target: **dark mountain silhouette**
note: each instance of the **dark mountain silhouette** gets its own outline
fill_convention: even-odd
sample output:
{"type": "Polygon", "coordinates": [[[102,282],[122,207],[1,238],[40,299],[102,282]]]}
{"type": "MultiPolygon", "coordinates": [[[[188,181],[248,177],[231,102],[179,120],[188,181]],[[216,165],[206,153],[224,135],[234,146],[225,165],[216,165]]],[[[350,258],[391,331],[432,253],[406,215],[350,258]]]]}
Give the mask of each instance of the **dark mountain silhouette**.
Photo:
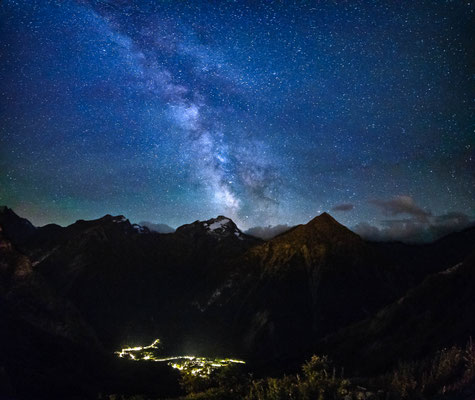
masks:
{"type": "MultiPolygon", "coordinates": [[[[473,254],[475,247],[475,228],[452,234],[431,244],[417,245],[365,241],[325,213],[305,224],[294,227],[266,242],[243,233],[230,218],[223,216],[180,226],[174,233],[161,234],[131,222],[126,217],[108,215],[92,221],[79,220],[66,228],[52,224],[37,228],[5,206],[0,211],[1,317],[9,328],[0,330],[2,343],[12,342],[11,348],[3,346],[6,381],[17,390],[10,377],[15,374],[27,381],[29,390],[45,382],[53,382],[55,374],[67,380],[58,370],[78,356],[77,365],[86,368],[89,363],[100,366],[82,378],[94,390],[105,382],[113,387],[138,385],[141,389],[149,387],[146,379],[132,382],[130,364],[117,365],[106,356],[125,345],[143,345],[159,337],[171,353],[232,354],[244,357],[264,373],[288,371],[314,353],[329,353],[350,370],[365,373],[385,370],[401,360],[422,357],[437,348],[466,340],[474,330],[475,305],[470,296],[474,289],[473,254]],[[33,377],[41,365],[41,354],[53,353],[51,367],[45,379],[33,377]],[[44,351],[32,352],[39,345],[44,351]],[[98,370],[110,371],[105,377],[98,370]],[[367,360],[362,369],[360,359],[367,360]]],[[[152,369],[142,369],[139,375],[146,378],[152,369]]],[[[170,376],[157,366],[156,370],[167,380],[170,376]]]]}
{"type": "Polygon", "coordinates": [[[98,342],[93,332],[70,303],[59,297],[50,289],[45,280],[33,267],[28,257],[18,252],[13,244],[4,236],[2,227],[0,225],[0,253],[1,293],[4,306],[10,310],[12,314],[38,328],[45,331],[78,343],[84,343],[88,342],[88,346],[97,346],[98,342]]]}
{"type": "Polygon", "coordinates": [[[475,326],[475,250],[462,261],[445,270],[428,276],[417,286],[413,288],[395,302],[382,309],[374,316],[344,329],[322,341],[319,347],[331,352],[334,357],[353,369],[354,373],[366,374],[384,371],[394,366],[397,361],[418,359],[439,349],[456,344],[463,345],[474,334],[475,326]],[[361,363],[361,359],[369,359],[372,363],[361,363]]]}
{"type": "MultiPolygon", "coordinates": [[[[30,393],[37,392],[39,397],[43,397],[42,392],[46,386],[50,386],[50,393],[61,393],[65,390],[74,390],[84,394],[88,392],[92,379],[89,366],[94,364],[95,354],[101,353],[102,349],[93,331],[83,319],[75,307],[67,301],[55,295],[41,276],[33,268],[29,259],[15,249],[14,245],[5,236],[0,225],[0,318],[2,325],[0,332],[0,370],[3,375],[0,379],[4,382],[4,390],[11,395],[20,395],[24,392],[30,393]]],[[[6,225],[13,228],[14,235],[21,231],[14,225],[6,225]]],[[[9,209],[9,222],[15,222],[9,209]]],[[[30,226],[20,219],[21,226],[30,226]]],[[[31,230],[23,230],[29,234],[31,230]]]]}
{"type": "MultiPolygon", "coordinates": [[[[170,343],[177,338],[177,330],[186,337],[186,330],[193,330],[192,314],[202,315],[200,302],[206,302],[228,276],[227,261],[241,254],[260,241],[242,233],[230,219],[223,217],[203,222],[198,221],[181,227],[174,234],[158,234],[138,225],[131,224],[125,217],[107,215],[97,220],[87,221],[80,220],[65,228],[53,224],[38,228],[24,240],[19,241],[20,248],[32,258],[37,270],[57,293],[75,304],[95,331],[105,347],[113,351],[125,343],[144,343],[158,336],[170,343]]],[[[22,222],[19,217],[8,226],[15,227],[22,222]]]]}
{"type": "Polygon", "coordinates": [[[358,236],[324,213],[307,224],[298,226],[263,244],[253,247],[236,262],[242,266],[239,279],[228,292],[230,305],[236,309],[232,314],[236,316],[233,324],[247,351],[260,357],[292,354],[303,351],[316,337],[321,337],[342,327],[366,317],[395,298],[399,292],[392,279],[395,267],[358,236]],[[301,338],[296,342],[295,337],[301,338]]]}
{"type": "Polygon", "coordinates": [[[430,274],[442,271],[462,261],[475,248],[475,227],[470,227],[459,232],[455,232],[448,235],[431,243],[415,245],[398,242],[371,242],[371,245],[387,258],[393,260],[398,264],[398,272],[403,277],[402,282],[406,285],[406,289],[414,286],[420,283],[424,278],[430,274]]]}

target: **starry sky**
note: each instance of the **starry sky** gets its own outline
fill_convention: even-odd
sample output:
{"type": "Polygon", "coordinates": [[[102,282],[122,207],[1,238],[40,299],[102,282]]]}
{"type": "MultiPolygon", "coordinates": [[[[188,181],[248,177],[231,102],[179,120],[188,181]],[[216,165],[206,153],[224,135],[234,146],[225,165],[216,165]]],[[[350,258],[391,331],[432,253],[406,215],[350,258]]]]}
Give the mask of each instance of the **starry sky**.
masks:
{"type": "Polygon", "coordinates": [[[475,216],[473,40],[474,4],[469,1],[379,1],[334,1],[65,0],[1,0],[0,5],[0,201],[38,225],[55,222],[63,225],[108,214],[123,214],[135,222],[146,220],[175,226],[226,214],[243,229],[302,223],[327,210],[341,222],[371,237],[414,237],[470,224],[475,216]]]}

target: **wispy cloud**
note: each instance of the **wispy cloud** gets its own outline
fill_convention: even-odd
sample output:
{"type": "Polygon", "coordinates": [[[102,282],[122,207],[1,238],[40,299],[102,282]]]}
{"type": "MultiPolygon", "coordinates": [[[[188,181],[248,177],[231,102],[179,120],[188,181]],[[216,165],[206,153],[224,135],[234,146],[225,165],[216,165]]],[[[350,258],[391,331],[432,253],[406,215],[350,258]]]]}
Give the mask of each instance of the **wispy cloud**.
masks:
{"type": "Polygon", "coordinates": [[[276,236],[291,229],[292,227],[286,224],[270,226],[258,226],[248,229],[245,233],[262,239],[267,240],[271,239],[276,236]]]}
{"type": "Polygon", "coordinates": [[[139,225],[147,227],[149,229],[154,232],[163,233],[170,233],[175,232],[175,229],[166,224],[160,223],[154,223],[146,221],[143,221],[139,222],[139,225]]]}
{"type": "Polygon", "coordinates": [[[392,198],[388,200],[378,200],[380,199],[371,200],[370,202],[380,208],[385,215],[396,216],[404,214],[409,215],[423,221],[427,220],[432,214],[430,211],[427,211],[417,205],[412,197],[404,195],[400,195],[392,198]]]}
{"type": "Polygon", "coordinates": [[[371,240],[384,241],[426,242],[435,240],[449,233],[462,230],[474,224],[474,219],[466,214],[459,212],[452,212],[434,216],[431,212],[416,204],[413,198],[409,196],[396,196],[388,200],[371,200],[370,202],[378,207],[382,210],[384,215],[393,216],[405,216],[407,217],[382,220],[378,226],[364,222],[362,222],[353,227],[353,230],[363,237],[371,240]]]}
{"type": "Polygon", "coordinates": [[[332,209],[332,211],[342,212],[346,212],[350,211],[354,209],[354,205],[350,203],[342,203],[335,205],[332,209]]]}

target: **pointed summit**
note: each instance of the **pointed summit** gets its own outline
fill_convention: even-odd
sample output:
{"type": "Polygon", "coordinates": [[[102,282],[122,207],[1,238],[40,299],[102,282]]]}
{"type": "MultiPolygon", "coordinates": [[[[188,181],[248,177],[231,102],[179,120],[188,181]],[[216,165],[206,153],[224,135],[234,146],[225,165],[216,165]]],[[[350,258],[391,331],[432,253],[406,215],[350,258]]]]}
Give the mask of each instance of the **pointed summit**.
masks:
{"type": "Polygon", "coordinates": [[[340,242],[338,243],[347,243],[361,240],[358,235],[353,232],[333,218],[330,214],[325,212],[310,220],[307,224],[299,225],[280,235],[271,240],[274,242],[286,242],[293,243],[294,245],[305,244],[311,246],[340,242]]]}
{"type": "Polygon", "coordinates": [[[358,236],[353,232],[351,231],[345,226],[340,223],[328,213],[326,211],[320,215],[314,218],[304,226],[310,227],[315,229],[316,228],[322,231],[326,230],[326,231],[335,233],[339,232],[353,235],[354,236],[358,236]]]}
{"type": "Polygon", "coordinates": [[[176,231],[178,234],[195,235],[205,234],[220,238],[227,237],[235,237],[243,241],[243,236],[246,236],[242,232],[232,220],[232,219],[222,215],[218,215],[220,216],[204,221],[196,221],[190,224],[186,224],[178,227],[176,231]]]}
{"type": "Polygon", "coordinates": [[[323,213],[315,217],[307,223],[307,225],[315,223],[336,224],[340,225],[331,215],[326,212],[323,212],[323,213]]]}

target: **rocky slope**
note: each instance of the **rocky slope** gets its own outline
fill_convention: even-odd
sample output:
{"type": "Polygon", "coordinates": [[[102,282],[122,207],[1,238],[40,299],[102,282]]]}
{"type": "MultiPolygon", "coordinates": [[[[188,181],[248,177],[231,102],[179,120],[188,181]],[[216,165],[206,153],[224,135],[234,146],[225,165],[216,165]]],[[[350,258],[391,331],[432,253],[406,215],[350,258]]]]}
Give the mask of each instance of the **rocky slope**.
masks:
{"type": "Polygon", "coordinates": [[[20,253],[4,235],[0,224],[0,318],[2,322],[0,330],[0,379],[3,383],[5,391],[11,395],[20,396],[24,393],[43,392],[45,387],[49,386],[48,393],[63,392],[67,387],[86,394],[93,379],[89,368],[96,356],[102,353],[102,349],[93,331],[73,305],[55,294],[40,275],[34,270],[28,257],[20,253]],[[71,381],[72,376],[79,378],[71,381]]]}
{"type": "MultiPolygon", "coordinates": [[[[261,241],[242,233],[231,220],[223,216],[203,222],[198,221],[181,227],[171,234],[158,234],[138,225],[131,224],[125,217],[107,215],[97,220],[87,221],[81,220],[67,227],[52,225],[34,229],[27,239],[18,241],[18,245],[34,260],[35,269],[59,295],[67,299],[78,308],[83,316],[93,328],[103,345],[110,350],[115,350],[124,344],[145,343],[158,337],[171,345],[180,346],[191,339],[198,340],[193,331],[201,331],[209,324],[201,324],[202,314],[218,288],[227,283],[229,261],[261,241]]],[[[19,216],[9,224],[9,232],[16,232],[16,225],[23,224],[19,216]]]]}
{"type": "Polygon", "coordinates": [[[228,297],[228,307],[235,310],[229,313],[234,316],[232,324],[236,336],[241,338],[245,351],[267,357],[290,355],[306,351],[312,341],[351,323],[367,317],[397,296],[398,291],[392,280],[395,266],[383,258],[370,246],[358,236],[324,213],[307,224],[298,226],[271,240],[248,250],[237,262],[240,267],[236,282],[222,297],[228,297]]]}
{"type": "Polygon", "coordinates": [[[354,325],[344,328],[337,333],[328,337],[319,344],[321,351],[330,352],[337,360],[351,368],[355,374],[369,374],[387,370],[401,360],[415,360],[442,348],[457,344],[463,346],[475,332],[475,252],[472,252],[465,260],[443,271],[427,276],[422,283],[410,290],[396,301],[380,310],[377,314],[354,325]],[[361,362],[370,359],[370,363],[361,362]]]}

